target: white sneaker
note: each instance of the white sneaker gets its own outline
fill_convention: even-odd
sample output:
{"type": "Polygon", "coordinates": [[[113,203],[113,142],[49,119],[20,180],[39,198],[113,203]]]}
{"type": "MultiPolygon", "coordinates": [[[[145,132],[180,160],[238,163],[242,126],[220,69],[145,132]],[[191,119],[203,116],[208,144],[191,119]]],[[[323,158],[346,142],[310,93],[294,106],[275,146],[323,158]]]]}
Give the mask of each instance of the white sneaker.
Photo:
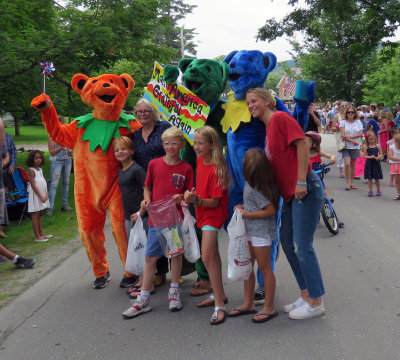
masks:
{"type": "Polygon", "coordinates": [[[180,288],[170,288],[168,293],[169,303],[169,310],[172,311],[177,311],[181,310],[183,306],[182,301],[180,298],[180,292],[181,292],[180,288]]]}
{"type": "Polygon", "coordinates": [[[136,299],[132,301],[132,306],[127,309],[127,310],[123,312],[122,316],[127,319],[133,318],[134,317],[142,313],[148,312],[152,310],[151,306],[149,304],[149,299],[145,300],[144,301],[140,295],[136,298],[136,299]]]}
{"type": "Polygon", "coordinates": [[[300,306],[289,312],[289,318],[298,320],[310,318],[318,316],[325,314],[325,310],[323,302],[320,306],[313,308],[315,307],[311,307],[306,301],[306,303],[300,306]]]}
{"type": "Polygon", "coordinates": [[[284,306],[284,312],[288,313],[296,308],[300,307],[301,306],[305,303],[305,300],[301,297],[299,297],[296,301],[290,304],[284,306]]]}
{"type": "Polygon", "coordinates": [[[49,239],[48,238],[38,239],[35,238],[34,241],[37,242],[47,242],[49,239]]]}

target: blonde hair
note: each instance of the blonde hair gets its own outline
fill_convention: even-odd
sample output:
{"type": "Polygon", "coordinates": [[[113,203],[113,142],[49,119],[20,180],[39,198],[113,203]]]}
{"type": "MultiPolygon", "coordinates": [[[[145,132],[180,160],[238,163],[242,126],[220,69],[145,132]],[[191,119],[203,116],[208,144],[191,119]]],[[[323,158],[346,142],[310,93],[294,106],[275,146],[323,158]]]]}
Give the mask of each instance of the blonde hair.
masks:
{"type": "Polygon", "coordinates": [[[133,142],[129,137],[125,136],[118,137],[120,138],[115,139],[112,145],[114,152],[117,146],[119,146],[125,149],[125,148],[131,150],[135,151],[133,142]]]}
{"type": "Polygon", "coordinates": [[[171,127],[164,131],[161,136],[162,141],[164,141],[168,138],[179,138],[182,143],[184,143],[184,139],[185,140],[183,132],[177,128],[173,126],[171,126],[171,127]]]}
{"type": "Polygon", "coordinates": [[[364,135],[364,137],[365,135],[365,139],[365,143],[368,147],[370,145],[369,140],[371,136],[373,136],[375,140],[375,144],[376,144],[378,140],[377,141],[377,137],[373,131],[369,131],[364,135]],[[367,135],[368,133],[368,136],[366,136],[367,135]]]}
{"type": "Polygon", "coordinates": [[[276,107],[276,100],[274,96],[267,90],[263,88],[252,88],[248,90],[247,93],[254,93],[260,97],[266,100],[269,100],[269,106],[272,110],[273,109],[276,107]]]}
{"type": "Polygon", "coordinates": [[[394,142],[400,145],[400,134],[396,134],[394,137],[394,142]]]}
{"type": "Polygon", "coordinates": [[[142,98],[138,100],[135,106],[134,111],[135,116],[136,116],[137,108],[140,105],[145,105],[152,113],[154,121],[159,121],[160,119],[160,114],[158,110],[146,99],[144,98],[142,98]]]}
{"type": "Polygon", "coordinates": [[[204,138],[208,143],[212,145],[211,156],[211,161],[215,166],[215,170],[219,183],[223,189],[227,189],[230,184],[230,177],[228,167],[224,156],[222,152],[222,146],[218,134],[215,129],[211,127],[206,125],[206,126],[199,128],[195,130],[195,134],[198,134],[204,138]]]}

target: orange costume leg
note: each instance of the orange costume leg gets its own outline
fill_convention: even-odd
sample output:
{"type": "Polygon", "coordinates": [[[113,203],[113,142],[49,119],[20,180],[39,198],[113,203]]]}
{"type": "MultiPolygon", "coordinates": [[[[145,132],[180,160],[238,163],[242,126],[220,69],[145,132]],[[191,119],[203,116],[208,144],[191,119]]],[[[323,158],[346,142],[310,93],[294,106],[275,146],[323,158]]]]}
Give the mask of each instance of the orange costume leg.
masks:
{"type": "Polygon", "coordinates": [[[76,198],[76,211],[79,230],[82,242],[85,248],[95,276],[97,278],[104,276],[109,269],[106,258],[106,250],[104,244],[105,240],[104,229],[106,217],[106,210],[99,207],[96,207],[86,201],[80,201],[76,198]]]}

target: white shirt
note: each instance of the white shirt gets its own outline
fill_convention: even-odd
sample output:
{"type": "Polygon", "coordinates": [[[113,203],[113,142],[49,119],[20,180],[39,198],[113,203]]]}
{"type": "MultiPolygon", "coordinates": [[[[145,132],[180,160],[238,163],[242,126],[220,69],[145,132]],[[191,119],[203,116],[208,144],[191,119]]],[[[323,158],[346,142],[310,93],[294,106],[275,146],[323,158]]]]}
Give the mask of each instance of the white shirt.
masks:
{"type": "MultiPolygon", "coordinates": [[[[395,145],[396,144],[393,144],[389,146],[389,149],[393,150],[393,156],[397,158],[400,158],[400,149],[397,149],[395,145]]],[[[393,163],[396,164],[400,163],[400,161],[389,160],[389,163],[393,163]]]]}
{"type": "MultiPolygon", "coordinates": [[[[341,119],[339,128],[344,128],[345,130],[345,135],[350,137],[355,135],[364,129],[360,120],[356,119],[355,121],[351,123],[346,120],[342,120],[341,119]]],[[[360,144],[356,145],[349,141],[345,141],[345,149],[360,149],[360,144]]],[[[359,142],[360,142],[360,138],[356,139],[352,139],[359,142]]]]}

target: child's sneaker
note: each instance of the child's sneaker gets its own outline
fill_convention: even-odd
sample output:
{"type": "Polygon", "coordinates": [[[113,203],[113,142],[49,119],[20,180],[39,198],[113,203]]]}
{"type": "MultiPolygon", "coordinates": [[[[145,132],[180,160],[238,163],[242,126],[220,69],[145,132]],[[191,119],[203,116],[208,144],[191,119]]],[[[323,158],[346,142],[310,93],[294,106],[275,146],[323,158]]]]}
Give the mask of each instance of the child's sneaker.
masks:
{"type": "Polygon", "coordinates": [[[169,303],[169,310],[172,311],[179,311],[181,310],[183,306],[182,301],[180,298],[180,294],[181,292],[180,288],[170,288],[168,293],[169,303]]]}
{"type": "Polygon", "coordinates": [[[145,300],[143,300],[141,296],[139,296],[134,300],[132,301],[132,305],[126,310],[123,312],[122,316],[127,319],[133,318],[134,317],[142,313],[148,312],[152,310],[151,306],[149,304],[150,300],[149,299],[145,300]]]}
{"type": "Polygon", "coordinates": [[[255,291],[254,296],[254,304],[257,305],[261,305],[265,303],[265,293],[264,286],[263,288],[260,284],[255,291]]]}
{"type": "Polygon", "coordinates": [[[30,258],[28,258],[18,257],[18,258],[15,263],[15,266],[18,268],[25,269],[29,269],[33,267],[35,263],[35,260],[30,258]]]}
{"type": "Polygon", "coordinates": [[[390,187],[394,187],[394,182],[392,181],[390,181],[389,184],[390,187]]]}

